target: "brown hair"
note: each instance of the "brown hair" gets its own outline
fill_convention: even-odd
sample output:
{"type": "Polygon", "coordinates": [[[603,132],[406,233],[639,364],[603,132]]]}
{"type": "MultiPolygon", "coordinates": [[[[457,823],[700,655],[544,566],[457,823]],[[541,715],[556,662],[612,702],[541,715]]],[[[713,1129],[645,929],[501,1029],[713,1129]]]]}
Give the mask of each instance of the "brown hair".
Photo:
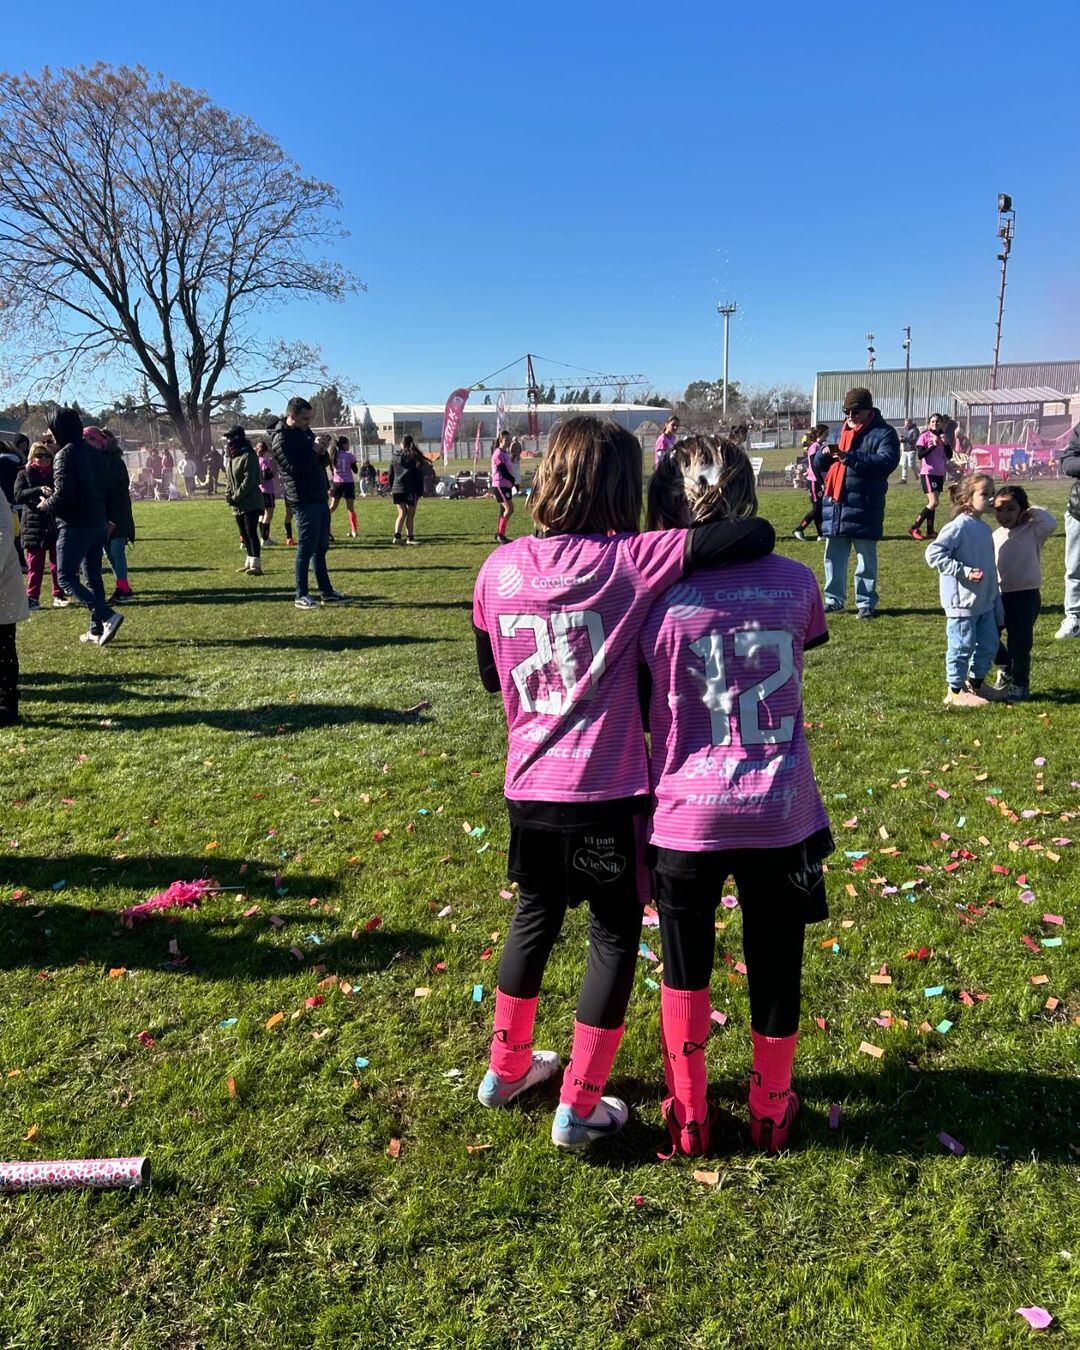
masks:
{"type": "Polygon", "coordinates": [[[556,426],[537,472],[529,506],[538,528],[550,534],[601,534],[638,531],[642,500],[642,449],[636,437],[613,422],[586,415],[567,418],[556,426]]]}
{"type": "Polygon", "coordinates": [[[997,490],[994,497],[995,503],[1002,497],[1011,498],[1016,502],[1021,511],[1027,511],[1030,507],[1030,502],[1026,490],[1018,484],[1008,484],[997,490]]]}
{"type": "Polygon", "coordinates": [[[973,473],[965,476],[958,482],[951,485],[949,491],[950,498],[954,506],[950,517],[954,519],[963,514],[969,514],[973,496],[977,486],[981,482],[988,483],[993,494],[994,482],[992,475],[985,473],[973,473]]]}
{"type": "Polygon", "coordinates": [[[702,434],[688,436],[677,443],[654,473],[649,485],[646,529],[676,528],[711,520],[751,517],[758,511],[753,467],[743,449],[730,440],[702,434]]]}

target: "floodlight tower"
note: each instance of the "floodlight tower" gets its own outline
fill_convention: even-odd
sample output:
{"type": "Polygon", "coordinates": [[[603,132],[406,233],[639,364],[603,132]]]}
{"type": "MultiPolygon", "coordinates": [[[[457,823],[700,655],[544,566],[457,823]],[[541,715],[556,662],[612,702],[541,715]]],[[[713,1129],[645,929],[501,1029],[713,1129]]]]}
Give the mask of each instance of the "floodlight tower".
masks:
{"type": "Polygon", "coordinates": [[[722,394],[722,417],[725,424],[727,420],[729,359],[729,332],[730,318],[739,309],[736,302],[717,302],[717,311],[723,317],[724,326],[723,367],[722,394]]]}
{"type": "Polygon", "coordinates": [[[875,348],[873,344],[876,336],[874,332],[868,332],[866,335],[868,358],[868,369],[871,373],[874,370],[876,357],[875,348]]]}
{"type": "Polygon", "coordinates": [[[1011,195],[1000,192],[997,199],[998,211],[998,237],[1001,242],[1001,251],[997,256],[1001,269],[995,343],[990,388],[996,390],[997,382],[1006,281],[1007,265],[1014,235],[1015,217],[1011,195]]]}

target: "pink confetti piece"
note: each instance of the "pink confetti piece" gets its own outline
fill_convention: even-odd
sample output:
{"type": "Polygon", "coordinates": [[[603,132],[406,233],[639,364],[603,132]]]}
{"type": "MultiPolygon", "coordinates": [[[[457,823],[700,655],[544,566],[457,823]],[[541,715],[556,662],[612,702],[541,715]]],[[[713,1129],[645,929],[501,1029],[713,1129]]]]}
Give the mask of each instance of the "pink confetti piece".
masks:
{"type": "Polygon", "coordinates": [[[711,1020],[721,1026],[726,1026],[728,1019],[728,1015],[719,1010],[714,1009],[711,1013],[711,1020]]]}
{"type": "Polygon", "coordinates": [[[830,1108],[828,1120],[828,1126],[830,1130],[836,1130],[839,1126],[841,1111],[841,1105],[837,1103],[833,1103],[830,1108]]]}
{"type": "Polygon", "coordinates": [[[724,895],[721,902],[724,907],[728,909],[733,909],[739,906],[739,900],[733,895],[724,895]]]}
{"type": "Polygon", "coordinates": [[[936,790],[936,795],[943,800],[948,800],[951,795],[948,791],[942,788],[936,790]]]}
{"type": "Polygon", "coordinates": [[[138,1041],[146,1048],[153,1048],[155,1044],[155,1040],[149,1032],[144,1030],[139,1032],[137,1036],[138,1041]]]}
{"type": "Polygon", "coordinates": [[[946,1132],[943,1131],[938,1134],[938,1139],[942,1146],[952,1153],[956,1157],[964,1156],[965,1148],[961,1143],[946,1132]]]}
{"type": "Polygon", "coordinates": [[[1044,914],[1041,920],[1045,923],[1057,925],[1063,925],[1063,917],[1049,914],[1044,914]]]}
{"type": "Polygon", "coordinates": [[[856,816],[843,822],[844,828],[853,829],[857,827],[858,823],[858,817],[856,816]]]}
{"type": "Polygon", "coordinates": [[[500,889],[499,893],[499,897],[504,900],[510,900],[514,899],[514,893],[506,889],[500,889]]]}
{"type": "Polygon", "coordinates": [[[1064,847],[1069,846],[1072,842],[1070,838],[1058,837],[1051,840],[1057,847],[1064,847]]]}
{"type": "Polygon", "coordinates": [[[293,946],[289,950],[296,960],[303,962],[304,958],[304,953],[297,947],[293,946]]]}
{"type": "Polygon", "coordinates": [[[1036,1306],[1018,1308],[1016,1312],[1028,1322],[1032,1329],[1039,1330],[1047,1329],[1051,1324],[1053,1319],[1046,1309],[1036,1306]]]}
{"type": "Polygon", "coordinates": [[[740,961],[735,963],[734,969],[739,975],[747,975],[747,968],[743,962],[740,961]]]}
{"type": "Polygon", "coordinates": [[[1040,951],[1039,944],[1027,935],[1026,934],[1021,937],[1022,942],[1033,952],[1037,954],[1040,951]]]}
{"type": "Polygon", "coordinates": [[[1018,899],[1025,904],[1029,904],[1033,902],[1035,898],[1034,892],[1029,889],[1020,892],[1018,899]]]}

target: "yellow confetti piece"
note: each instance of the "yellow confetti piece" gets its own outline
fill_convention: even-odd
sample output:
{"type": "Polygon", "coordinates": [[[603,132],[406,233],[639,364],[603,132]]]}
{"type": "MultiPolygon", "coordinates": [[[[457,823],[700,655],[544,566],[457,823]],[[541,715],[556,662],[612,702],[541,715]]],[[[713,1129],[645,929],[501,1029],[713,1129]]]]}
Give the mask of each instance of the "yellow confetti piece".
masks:
{"type": "Polygon", "coordinates": [[[418,987],[414,989],[414,998],[425,998],[431,995],[431,988],[427,987],[418,987]]]}
{"type": "Polygon", "coordinates": [[[39,1125],[33,1124],[24,1136],[24,1141],[32,1141],[38,1137],[39,1133],[39,1125]]]}
{"type": "Polygon", "coordinates": [[[22,1075],[22,1069],[16,1068],[8,1071],[6,1076],[9,1080],[22,1075]]]}
{"type": "Polygon", "coordinates": [[[700,1184],[708,1186],[715,1186],[719,1183],[720,1175],[717,1171],[698,1170],[693,1171],[693,1179],[700,1184]]]}
{"type": "Polygon", "coordinates": [[[119,967],[117,968],[111,968],[108,973],[108,977],[111,979],[118,979],[124,976],[127,972],[126,967],[119,967]]]}
{"type": "Polygon", "coordinates": [[[267,1030],[271,1030],[278,1025],[284,1020],[285,1015],[283,1011],[279,1011],[270,1017],[265,1024],[267,1030]]]}
{"type": "Polygon", "coordinates": [[[882,1058],[885,1050],[866,1041],[862,1041],[859,1047],[859,1052],[878,1059],[882,1058]]]}
{"type": "Polygon", "coordinates": [[[206,851],[210,851],[215,850],[219,847],[218,841],[211,841],[206,844],[205,849],[206,851]]]}
{"type": "Polygon", "coordinates": [[[886,974],[871,974],[868,981],[873,985],[891,985],[893,981],[891,976],[886,974]]]}
{"type": "Polygon", "coordinates": [[[482,1144],[470,1145],[466,1146],[467,1150],[467,1153],[472,1154],[490,1150],[495,1146],[489,1143],[484,1143],[482,1144]]]}

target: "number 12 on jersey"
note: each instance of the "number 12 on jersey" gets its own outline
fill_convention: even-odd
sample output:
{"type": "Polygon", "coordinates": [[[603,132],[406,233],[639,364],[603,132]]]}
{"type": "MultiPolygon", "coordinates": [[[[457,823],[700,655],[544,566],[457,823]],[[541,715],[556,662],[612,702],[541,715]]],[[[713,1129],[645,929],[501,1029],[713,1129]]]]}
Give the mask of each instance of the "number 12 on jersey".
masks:
{"type": "Polygon", "coordinates": [[[736,704],[738,708],[738,735],[743,746],[790,743],[795,731],[795,715],[782,716],[774,727],[761,727],[759,719],[759,706],[796,676],[792,634],[784,630],[750,630],[738,630],[731,635],[734,657],[745,660],[759,658],[764,649],[775,649],[779,668],[765,678],[740,691],[730,683],[725,658],[725,633],[708,634],[690,643],[690,650],[704,662],[703,701],[710,714],[712,745],[725,746],[732,743],[732,721],[736,704]]]}

